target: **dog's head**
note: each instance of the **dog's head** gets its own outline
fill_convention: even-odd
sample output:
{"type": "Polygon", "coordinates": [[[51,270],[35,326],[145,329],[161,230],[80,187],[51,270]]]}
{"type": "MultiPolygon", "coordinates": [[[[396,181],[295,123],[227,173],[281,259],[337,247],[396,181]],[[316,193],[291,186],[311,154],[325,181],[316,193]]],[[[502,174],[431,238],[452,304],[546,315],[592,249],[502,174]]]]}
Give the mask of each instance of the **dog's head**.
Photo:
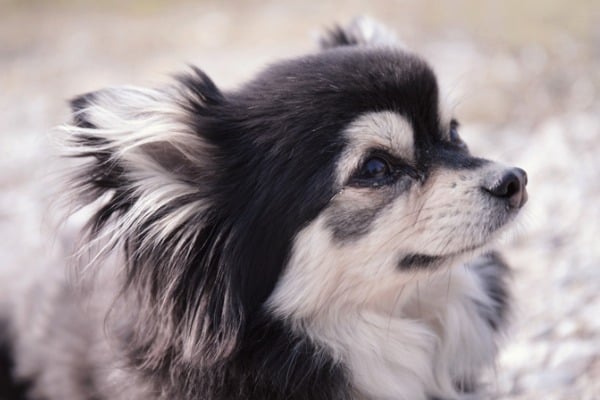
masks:
{"type": "Polygon", "coordinates": [[[435,75],[422,59],[389,43],[389,34],[362,23],[331,32],[322,42],[321,52],[274,64],[238,90],[223,93],[203,72],[196,70],[163,89],[112,88],[81,96],[73,101],[74,123],[68,127],[70,155],[84,159],[73,186],[84,203],[100,200],[91,224],[91,235],[109,240],[105,247],[122,249],[126,284],[137,293],[147,345],[155,348],[151,362],[174,350],[182,358],[211,363],[233,352],[250,321],[261,311],[304,319],[340,306],[368,307],[419,274],[447,267],[490,242],[518,213],[526,198],[526,173],[472,155],[459,135],[459,123],[441,107],[435,75]]]}

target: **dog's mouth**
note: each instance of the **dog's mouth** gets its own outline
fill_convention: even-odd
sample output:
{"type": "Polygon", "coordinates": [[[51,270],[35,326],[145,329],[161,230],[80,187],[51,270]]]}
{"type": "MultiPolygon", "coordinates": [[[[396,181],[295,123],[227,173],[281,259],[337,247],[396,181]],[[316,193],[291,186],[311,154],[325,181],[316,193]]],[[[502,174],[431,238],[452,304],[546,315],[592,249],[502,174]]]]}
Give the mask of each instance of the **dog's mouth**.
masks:
{"type": "Polygon", "coordinates": [[[477,245],[473,245],[458,251],[441,255],[431,255],[420,253],[411,253],[403,256],[398,263],[398,267],[402,270],[413,270],[436,267],[449,261],[468,254],[483,248],[486,244],[484,243],[477,245]]]}
{"type": "Polygon", "coordinates": [[[404,254],[400,259],[398,263],[398,268],[403,271],[435,268],[444,265],[448,265],[484,249],[510,225],[510,222],[514,220],[527,200],[527,192],[523,189],[519,195],[517,206],[514,206],[503,202],[497,205],[495,212],[488,216],[485,228],[480,231],[480,236],[477,241],[457,250],[442,254],[412,253],[404,254]]]}

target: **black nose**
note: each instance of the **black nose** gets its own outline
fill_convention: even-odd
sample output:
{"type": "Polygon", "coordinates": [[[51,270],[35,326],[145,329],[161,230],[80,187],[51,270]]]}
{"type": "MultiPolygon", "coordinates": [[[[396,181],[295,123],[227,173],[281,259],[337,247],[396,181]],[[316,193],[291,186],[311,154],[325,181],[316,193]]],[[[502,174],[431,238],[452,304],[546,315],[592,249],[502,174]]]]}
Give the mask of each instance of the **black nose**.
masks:
{"type": "Polygon", "coordinates": [[[500,178],[489,187],[484,187],[484,189],[492,195],[499,198],[506,199],[510,208],[520,208],[526,203],[528,195],[525,188],[527,184],[527,175],[525,171],[519,168],[513,168],[503,172],[500,178]]]}

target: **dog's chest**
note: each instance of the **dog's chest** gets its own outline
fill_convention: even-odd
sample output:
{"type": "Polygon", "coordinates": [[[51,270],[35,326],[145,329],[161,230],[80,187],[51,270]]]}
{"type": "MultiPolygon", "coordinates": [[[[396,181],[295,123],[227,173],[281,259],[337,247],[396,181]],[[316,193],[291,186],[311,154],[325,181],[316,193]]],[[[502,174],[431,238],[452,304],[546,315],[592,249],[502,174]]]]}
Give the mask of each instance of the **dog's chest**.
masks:
{"type": "Polygon", "coordinates": [[[404,289],[402,294],[394,299],[393,312],[363,310],[338,316],[335,323],[322,324],[313,328],[312,336],[326,345],[346,366],[356,389],[368,399],[402,399],[413,400],[433,398],[465,398],[458,388],[473,387],[481,369],[492,364],[496,353],[493,331],[478,313],[478,304],[491,301],[482,289],[476,276],[467,269],[460,268],[447,273],[417,281],[404,289]]]}

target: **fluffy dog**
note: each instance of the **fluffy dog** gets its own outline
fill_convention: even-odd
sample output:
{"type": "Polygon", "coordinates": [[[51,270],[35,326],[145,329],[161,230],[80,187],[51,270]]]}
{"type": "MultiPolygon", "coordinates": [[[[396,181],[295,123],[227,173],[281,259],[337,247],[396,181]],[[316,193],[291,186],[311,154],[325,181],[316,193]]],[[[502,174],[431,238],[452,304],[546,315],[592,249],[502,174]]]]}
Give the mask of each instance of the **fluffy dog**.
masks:
{"type": "Polygon", "coordinates": [[[69,197],[92,210],[84,235],[91,258],[83,262],[89,271],[73,286],[59,274],[38,274],[22,303],[4,312],[6,349],[12,349],[15,381],[30,383],[26,394],[32,399],[214,399],[461,399],[482,397],[481,375],[493,365],[497,350],[497,337],[505,324],[509,299],[506,283],[508,268],[496,253],[482,251],[513,221],[526,200],[526,172],[471,155],[458,133],[458,122],[442,108],[435,75],[423,59],[394,44],[387,30],[364,20],[326,33],[319,52],[273,64],[238,90],[222,91],[198,68],[160,89],[128,87],[108,88],[72,100],[73,123],[66,127],[67,155],[81,161],[73,169],[69,197]]]}

